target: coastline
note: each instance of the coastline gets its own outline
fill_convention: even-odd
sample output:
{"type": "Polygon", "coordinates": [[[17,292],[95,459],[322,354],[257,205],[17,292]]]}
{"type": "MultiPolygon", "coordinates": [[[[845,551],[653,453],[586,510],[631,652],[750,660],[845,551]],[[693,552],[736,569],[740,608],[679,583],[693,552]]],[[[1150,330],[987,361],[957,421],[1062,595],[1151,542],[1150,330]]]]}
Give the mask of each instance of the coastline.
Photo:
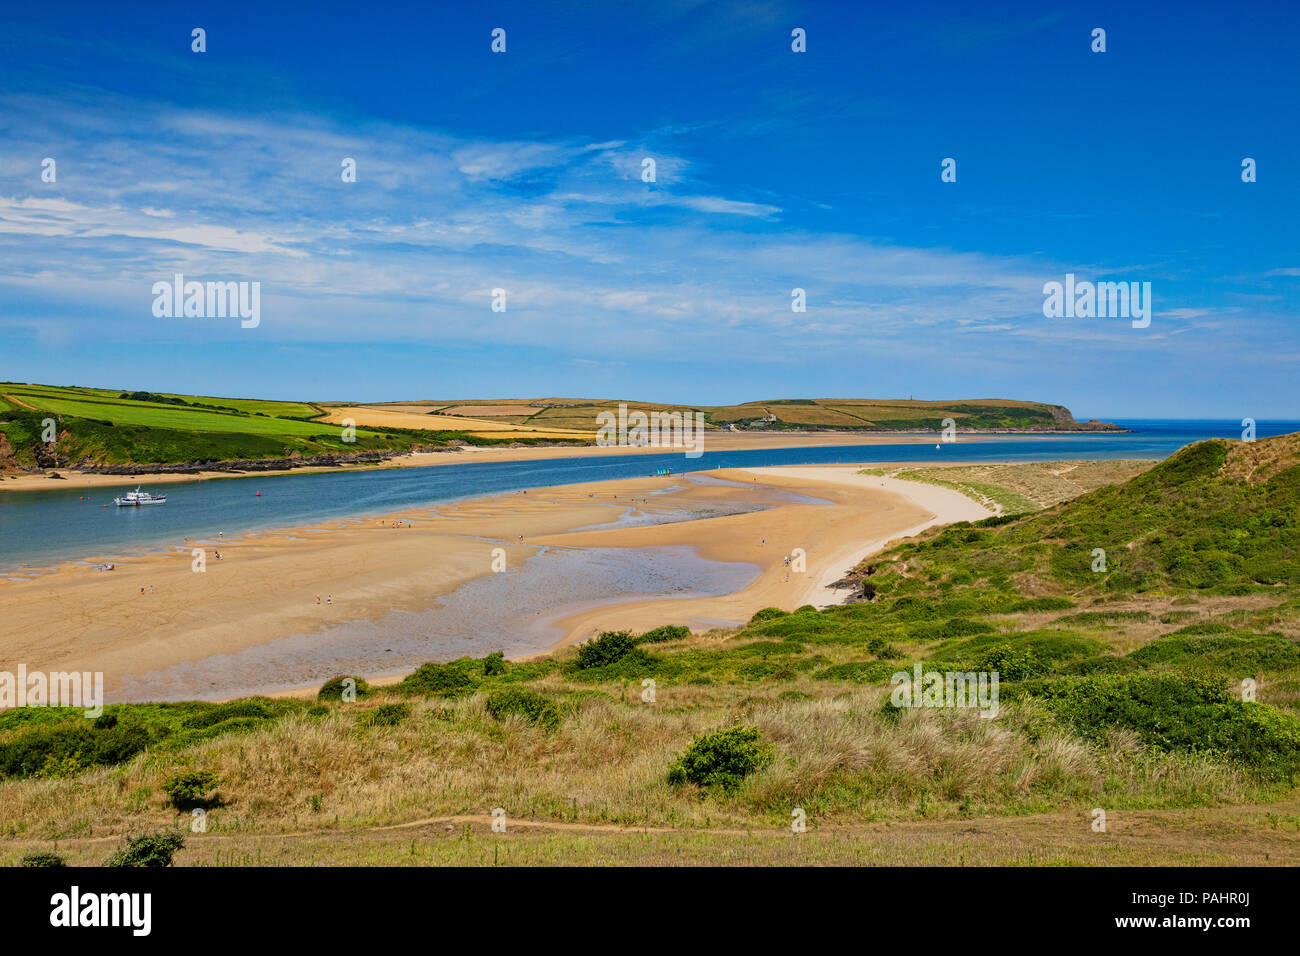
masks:
{"type": "MultiPolygon", "coordinates": [[[[655,447],[588,445],[504,446],[460,446],[445,450],[395,455],[376,462],[351,462],[334,465],[311,465],[285,469],[169,471],[138,474],[106,474],[59,467],[43,473],[0,474],[0,493],[70,489],[95,489],[229,479],[255,476],[372,471],[482,462],[523,461],[591,457],[606,455],[660,454],[674,450],[655,447]]],[[[932,433],[902,432],[808,432],[778,431],[765,433],[708,433],[707,450],[712,451],[760,450],[781,448],[929,444],[936,438],[932,433]]],[[[1074,436],[1124,435],[1127,431],[1040,431],[1030,432],[992,431],[975,433],[959,432],[964,438],[992,441],[1050,439],[1074,436]]]]}
{"type": "MultiPolygon", "coordinates": [[[[755,566],[751,583],[729,593],[671,597],[658,593],[606,596],[573,592],[576,603],[598,599],[596,606],[570,607],[558,599],[547,610],[555,624],[535,630],[535,643],[510,656],[533,657],[582,639],[597,630],[684,623],[702,631],[721,621],[744,621],[764,605],[794,607],[836,595],[825,588],[869,550],[935,523],[963,519],[979,507],[958,493],[928,485],[855,475],[858,466],[780,467],[710,472],[698,483],[679,475],[571,485],[475,498],[378,517],[353,518],[250,534],[218,542],[178,542],[172,549],[122,561],[111,573],[75,561],[31,580],[0,582],[8,614],[0,625],[0,658],[36,669],[104,671],[109,701],[159,698],[142,689],[176,685],[173,699],[234,697],[250,692],[241,682],[254,670],[267,678],[255,692],[311,692],[335,672],[329,654],[362,623],[380,635],[392,614],[434,614],[461,589],[492,576],[493,548],[502,549],[509,570],[519,569],[540,554],[643,554],[685,548],[700,561],[755,566]],[[787,582],[783,558],[796,547],[806,550],[807,571],[787,582]],[[205,573],[192,573],[191,546],[207,550],[205,573]],[[631,514],[659,523],[627,523],[631,514]],[[318,666],[306,679],[287,676],[318,666]],[[227,675],[233,681],[229,694],[220,686],[227,675]],[[142,690],[123,697],[125,686],[142,690]]],[[[385,650],[402,652],[397,631],[373,650],[363,674],[378,681],[413,670],[412,659],[386,666],[385,650]]],[[[469,639],[455,627],[440,641],[436,632],[419,653],[425,659],[445,659],[438,649],[469,639]]],[[[479,653],[497,650],[509,635],[494,632],[479,653]]]]}

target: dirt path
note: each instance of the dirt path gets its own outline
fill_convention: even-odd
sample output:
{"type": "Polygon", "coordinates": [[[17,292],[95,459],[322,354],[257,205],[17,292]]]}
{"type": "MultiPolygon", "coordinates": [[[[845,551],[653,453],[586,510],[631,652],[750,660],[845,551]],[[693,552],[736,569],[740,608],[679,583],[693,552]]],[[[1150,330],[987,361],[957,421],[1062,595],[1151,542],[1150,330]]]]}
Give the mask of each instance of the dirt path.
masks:
{"type": "MultiPolygon", "coordinates": [[[[288,832],[188,834],[180,865],[313,865],[546,864],[558,865],[681,864],[784,865],[795,863],[873,865],[1295,865],[1300,864],[1300,801],[1267,805],[1171,810],[1109,811],[1104,832],[1093,831],[1093,814],[1084,810],[1017,817],[891,821],[845,825],[810,820],[807,832],[796,835],[787,828],[676,828],[509,818],[502,833],[493,832],[491,814],[433,816],[400,823],[350,829],[332,828],[288,832]]],[[[121,837],[117,834],[58,840],[56,850],[72,864],[95,865],[121,837]]],[[[50,841],[0,840],[0,854],[14,862],[25,852],[51,849],[50,841]]]]}

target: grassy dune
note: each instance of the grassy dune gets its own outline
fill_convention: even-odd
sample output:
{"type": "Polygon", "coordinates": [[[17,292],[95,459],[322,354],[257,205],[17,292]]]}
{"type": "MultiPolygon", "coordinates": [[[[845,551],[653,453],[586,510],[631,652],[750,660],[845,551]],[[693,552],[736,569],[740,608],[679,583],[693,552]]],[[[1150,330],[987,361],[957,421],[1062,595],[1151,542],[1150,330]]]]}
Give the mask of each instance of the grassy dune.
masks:
{"type": "Polygon", "coordinates": [[[960,465],[937,467],[899,467],[863,469],[860,474],[885,476],[928,483],[960,491],[998,514],[1026,514],[1069,500],[1096,488],[1126,480],[1153,467],[1154,462],[1143,460],[1105,460],[1098,461],[960,465]]]}
{"type": "Polygon", "coordinates": [[[205,798],[208,826],[177,859],[192,863],[953,862],[1198,864],[1300,862],[1300,561],[1300,435],[1246,444],[1216,441],[1194,445],[1136,477],[1020,518],[994,518],[932,532],[865,563],[851,578],[858,601],[830,609],[761,610],[746,627],[695,634],[668,627],[640,636],[614,633],[544,660],[508,663],[497,656],[425,665],[401,683],[345,699],[336,681],[318,699],[110,707],[101,727],[72,712],[30,710],[0,714],[0,863],[56,844],[73,860],[95,863],[121,834],[182,824],[191,817],[165,797],[166,782],[182,771],[209,770],[219,782],[205,798]],[[971,708],[901,709],[890,704],[890,676],[917,663],[935,670],[1000,672],[1000,712],[990,720],[971,708]],[[493,840],[490,812],[499,806],[507,814],[509,839],[493,840]],[[795,840],[788,829],[796,807],[806,812],[809,831],[795,840]],[[1089,825],[1099,807],[1112,822],[1103,834],[1089,825]],[[1093,571],[1093,548],[1106,548],[1107,569],[1093,571]],[[654,702],[642,698],[647,678],[656,681],[654,702]]]}

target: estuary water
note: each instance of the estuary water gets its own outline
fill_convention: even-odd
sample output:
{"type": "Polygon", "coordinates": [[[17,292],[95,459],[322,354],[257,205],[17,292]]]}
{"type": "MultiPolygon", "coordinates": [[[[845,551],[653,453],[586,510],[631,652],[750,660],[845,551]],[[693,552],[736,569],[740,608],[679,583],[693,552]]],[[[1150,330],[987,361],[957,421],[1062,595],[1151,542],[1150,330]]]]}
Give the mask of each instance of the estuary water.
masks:
{"type": "MultiPolygon", "coordinates": [[[[914,443],[704,452],[700,458],[686,458],[681,451],[524,461],[468,463],[368,471],[252,476],[205,481],[150,484],[148,491],[169,496],[165,506],[117,509],[112,499],[134,486],[127,478],[120,487],[0,493],[0,573],[17,574],[71,560],[99,561],[218,535],[302,525],[349,516],[390,513],[405,508],[538,487],[638,477],[669,469],[676,474],[735,467],[837,463],[1026,461],[1119,458],[1163,459],[1190,442],[1212,437],[1241,438],[1240,421],[1132,420],[1117,422],[1134,433],[1027,438],[968,439],[937,445],[935,436],[917,436],[914,443]]],[[[1257,437],[1300,431],[1300,421],[1259,421],[1257,437]]]]}

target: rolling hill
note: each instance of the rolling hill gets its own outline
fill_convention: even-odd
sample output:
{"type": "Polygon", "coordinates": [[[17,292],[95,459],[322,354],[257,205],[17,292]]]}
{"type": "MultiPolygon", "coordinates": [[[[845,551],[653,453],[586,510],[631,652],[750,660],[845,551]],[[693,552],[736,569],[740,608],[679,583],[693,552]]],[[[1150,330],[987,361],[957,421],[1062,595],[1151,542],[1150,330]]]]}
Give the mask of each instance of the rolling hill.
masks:
{"type": "MultiPolygon", "coordinates": [[[[619,400],[507,399],[375,403],[278,401],[0,382],[0,473],[67,467],[121,473],[134,469],[295,466],[377,460],[389,455],[469,444],[590,444],[595,440],[600,414],[619,411],[619,400]],[[46,441],[48,421],[54,422],[54,442],[46,441]]],[[[1116,426],[1097,422],[1077,423],[1063,406],[1006,400],[932,401],[833,399],[788,399],[723,406],[667,406],[627,401],[629,411],[701,413],[707,428],[744,431],[937,432],[949,418],[960,432],[983,431],[1031,432],[1117,430],[1116,426]]]]}
{"type": "MultiPolygon", "coordinates": [[[[960,431],[1114,431],[1120,428],[1105,422],[1076,423],[1068,409],[1058,405],[998,399],[937,401],[848,399],[783,399],[718,406],[666,405],[627,400],[628,410],[702,412],[707,427],[733,426],[743,430],[892,431],[939,431],[950,417],[960,431]]],[[[603,412],[617,412],[621,400],[598,400],[563,398],[461,400],[374,404],[365,407],[408,414],[471,418],[531,427],[595,433],[598,416],[603,412]]]]}

